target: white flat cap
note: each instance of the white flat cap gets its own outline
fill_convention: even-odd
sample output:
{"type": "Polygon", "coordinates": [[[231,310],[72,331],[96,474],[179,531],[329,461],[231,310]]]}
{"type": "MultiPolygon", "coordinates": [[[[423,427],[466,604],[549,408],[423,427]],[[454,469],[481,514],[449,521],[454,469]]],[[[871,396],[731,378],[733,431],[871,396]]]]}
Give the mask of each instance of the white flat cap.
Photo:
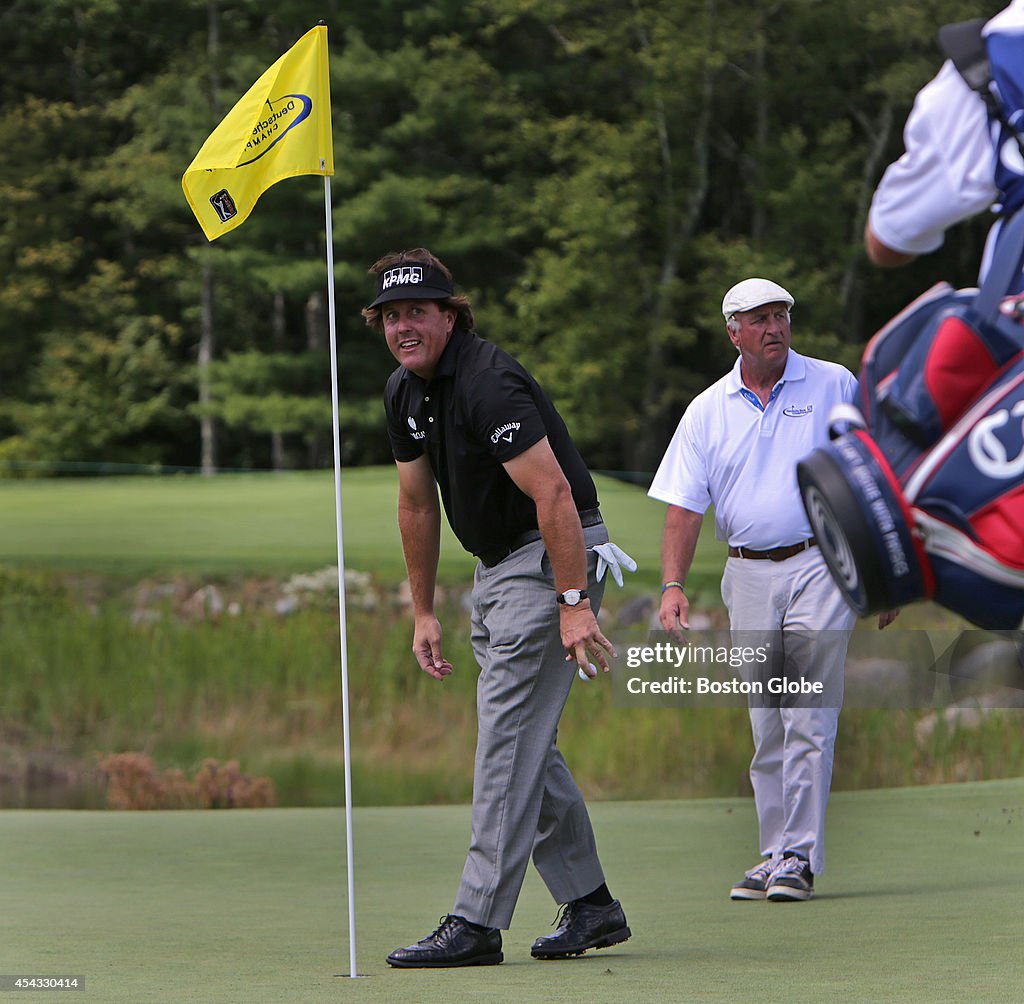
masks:
{"type": "Polygon", "coordinates": [[[749,278],[734,285],[725,295],[722,305],[723,316],[728,320],[733,314],[750,310],[768,303],[783,302],[789,307],[793,306],[795,301],[792,295],[778,283],[762,278],[749,278]]]}

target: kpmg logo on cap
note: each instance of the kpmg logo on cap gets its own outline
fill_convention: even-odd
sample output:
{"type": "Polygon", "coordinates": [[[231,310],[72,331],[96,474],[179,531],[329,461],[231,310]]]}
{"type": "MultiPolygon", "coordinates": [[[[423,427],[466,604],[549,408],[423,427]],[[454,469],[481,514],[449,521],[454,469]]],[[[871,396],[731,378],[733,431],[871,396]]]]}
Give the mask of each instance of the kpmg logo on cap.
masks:
{"type": "Polygon", "coordinates": [[[387,290],[396,285],[415,285],[423,282],[423,268],[418,266],[403,266],[390,269],[383,273],[381,291],[387,290]]]}

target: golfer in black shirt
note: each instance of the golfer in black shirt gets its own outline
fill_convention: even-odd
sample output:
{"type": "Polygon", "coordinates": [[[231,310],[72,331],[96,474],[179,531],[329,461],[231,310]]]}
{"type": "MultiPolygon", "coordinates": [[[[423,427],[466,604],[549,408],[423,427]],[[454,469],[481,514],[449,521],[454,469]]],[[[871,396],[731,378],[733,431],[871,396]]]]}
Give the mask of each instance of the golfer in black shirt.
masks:
{"type": "Polygon", "coordinates": [[[631,935],[621,907],[607,889],[585,803],[556,744],[557,724],[578,668],[591,677],[616,653],[595,620],[604,585],[597,581],[595,546],[608,543],[593,481],[550,399],[525,369],[506,352],[477,336],[468,299],[455,295],[450,271],[425,248],[382,257],[369,271],[378,278],[377,297],[362,313],[370,326],[382,333],[400,366],[388,380],[384,401],[399,480],[399,523],[414,606],[414,653],[423,671],[441,681],[454,670],[443,654],[441,625],[433,612],[442,506],[460,543],[480,559],[473,582],[472,643],[480,667],[471,844],[452,911],[429,937],[387,956],[391,966],[408,968],[498,964],[503,960],[501,930],[509,927],[530,856],[557,903],[566,905],[555,933],[534,941],[531,955],[543,959],[567,958],[624,941],[631,935]]]}

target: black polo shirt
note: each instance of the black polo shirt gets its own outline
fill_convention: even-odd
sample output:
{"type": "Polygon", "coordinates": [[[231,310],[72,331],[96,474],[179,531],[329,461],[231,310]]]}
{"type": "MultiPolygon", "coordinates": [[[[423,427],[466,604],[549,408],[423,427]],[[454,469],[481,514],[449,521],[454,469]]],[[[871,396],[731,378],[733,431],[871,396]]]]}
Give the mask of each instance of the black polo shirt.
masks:
{"type": "Polygon", "coordinates": [[[397,461],[408,462],[426,454],[438,484],[448,521],[465,550],[477,555],[506,547],[520,534],[538,528],[535,503],[515,485],[502,466],[546,437],[568,481],[578,512],[598,506],[596,487],[562,420],[546,393],[526,370],[507,352],[464,328],[456,327],[429,384],[401,366],[390,375],[385,392],[385,405],[393,454],[397,461]]]}

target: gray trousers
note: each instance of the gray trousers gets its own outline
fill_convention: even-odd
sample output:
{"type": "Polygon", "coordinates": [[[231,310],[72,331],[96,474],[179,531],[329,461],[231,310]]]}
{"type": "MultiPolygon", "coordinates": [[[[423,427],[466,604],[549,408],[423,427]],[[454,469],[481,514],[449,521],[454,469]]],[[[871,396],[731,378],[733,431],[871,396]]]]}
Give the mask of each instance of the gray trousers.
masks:
{"type": "MultiPolygon", "coordinates": [[[[565,662],[550,564],[542,540],[523,547],[492,568],[476,567],[473,592],[472,643],[480,669],[478,684],[478,737],[475,760],[471,843],[452,913],[479,925],[508,929],[531,856],[556,903],[565,903],[590,893],[604,882],[591,823],[582,796],[556,743],[558,721],[578,671],[575,662],[565,662]]],[[[592,609],[598,610],[605,585],[595,581],[596,555],[588,550],[588,587],[592,609]]],[[[609,539],[604,525],[583,529],[588,548],[609,539]]]]}

